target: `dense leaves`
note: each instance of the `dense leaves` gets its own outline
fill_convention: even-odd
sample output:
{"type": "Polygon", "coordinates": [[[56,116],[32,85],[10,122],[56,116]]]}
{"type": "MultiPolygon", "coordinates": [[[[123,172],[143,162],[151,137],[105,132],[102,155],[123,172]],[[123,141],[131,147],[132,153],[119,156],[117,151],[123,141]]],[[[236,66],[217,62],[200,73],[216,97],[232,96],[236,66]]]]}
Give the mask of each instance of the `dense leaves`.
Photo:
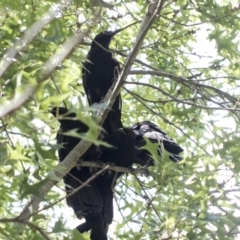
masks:
{"type": "MultiPolygon", "coordinates": [[[[149,30],[121,92],[123,101],[122,122],[125,127],[129,127],[138,122],[150,120],[159,126],[184,149],[184,160],[178,163],[170,162],[168,152],[163,151],[162,157],[157,157],[155,144],[146,145],[156,161],[156,166],[149,167],[150,176],[124,175],[115,188],[116,203],[114,221],[109,230],[109,237],[115,239],[235,239],[240,231],[239,220],[239,174],[240,170],[239,125],[239,74],[239,50],[240,8],[237,1],[205,1],[166,1],[160,15],[149,30]]],[[[51,22],[44,27],[33,40],[25,46],[13,60],[11,65],[0,78],[0,105],[4,106],[15,96],[24,93],[28,86],[36,83],[43,65],[71,35],[78,34],[91,24],[91,31],[85,38],[85,43],[81,44],[60,64],[46,81],[42,82],[35,94],[19,109],[3,117],[0,121],[0,239],[8,239],[12,235],[16,239],[89,239],[88,234],[81,235],[73,229],[80,223],[66,205],[65,200],[58,202],[65,195],[63,181],[58,182],[44,198],[38,190],[46,183],[46,179],[58,179],[51,171],[55,169],[58,162],[56,152],[61,146],[56,144],[55,138],[59,125],[49,112],[50,107],[60,105],[77,112],[77,117],[85,122],[91,129],[92,133],[87,136],[88,140],[95,140],[97,119],[94,115],[94,109],[89,109],[83,89],[81,72],[82,62],[86,60],[86,55],[93,37],[99,32],[108,29],[112,30],[123,27],[137,20],[142,20],[148,8],[146,1],[121,1],[113,5],[102,2],[101,16],[95,20],[91,17],[100,7],[93,1],[83,1],[70,3],[60,11],[51,22]],[[34,214],[30,220],[24,223],[17,218],[33,194],[41,199],[40,212],[34,214]]],[[[47,11],[56,9],[58,3],[54,1],[13,1],[5,0],[0,3],[0,39],[0,54],[1,60],[4,55],[35,21],[39,20],[47,11]]],[[[140,25],[135,25],[115,36],[110,47],[115,50],[114,55],[122,66],[133,45],[140,25]]]]}

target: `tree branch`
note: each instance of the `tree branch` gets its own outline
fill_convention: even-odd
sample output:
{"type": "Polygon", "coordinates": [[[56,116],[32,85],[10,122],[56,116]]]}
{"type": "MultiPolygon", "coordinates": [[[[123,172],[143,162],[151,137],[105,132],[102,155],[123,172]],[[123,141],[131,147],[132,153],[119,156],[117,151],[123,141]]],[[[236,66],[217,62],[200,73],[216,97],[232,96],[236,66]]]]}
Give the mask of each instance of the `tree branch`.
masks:
{"type": "MultiPolygon", "coordinates": [[[[50,208],[52,207],[59,202],[73,195],[79,191],[81,189],[86,186],[93,180],[96,178],[110,167],[109,165],[105,165],[103,168],[94,174],[88,179],[80,185],[80,186],[76,188],[68,194],[65,196],[50,204],[44,207],[43,208],[36,211],[27,216],[27,218],[31,217],[36,214],[40,212],[50,208]]],[[[24,219],[21,220],[24,221],[24,219]]],[[[1,223],[1,218],[0,221],[1,223]]]]}
{"type": "Polygon", "coordinates": [[[60,0],[57,5],[57,7],[53,10],[48,11],[44,16],[33,24],[25,33],[22,38],[17,41],[12,48],[9,49],[4,55],[1,62],[0,63],[0,77],[5,73],[8,68],[14,61],[18,54],[25,49],[28,45],[37,35],[44,27],[44,26],[48,24],[55,19],[58,14],[69,4],[73,1],[71,0],[60,0]]]}
{"type": "MultiPolygon", "coordinates": [[[[238,108],[231,108],[223,106],[221,107],[212,107],[204,106],[197,104],[196,104],[192,102],[188,102],[185,100],[179,99],[173,96],[167,92],[162,89],[150,84],[141,82],[133,82],[125,81],[125,84],[140,85],[149,87],[159,91],[160,92],[172,99],[172,101],[193,106],[204,109],[211,110],[219,110],[236,111],[240,111],[240,109],[238,108]]],[[[134,94],[140,98],[145,101],[156,103],[166,102],[170,102],[168,101],[159,101],[161,100],[155,101],[144,99],[139,95],[135,93],[134,94]]],[[[133,93],[132,91],[128,90],[128,91],[133,93]]],[[[193,98],[192,100],[194,100],[193,98]]],[[[131,72],[130,73],[131,75],[131,72]]]]}
{"type": "MultiPolygon", "coordinates": [[[[132,169],[123,167],[115,166],[109,166],[108,169],[114,171],[123,173],[127,173],[135,175],[138,174],[144,174],[144,175],[148,174],[148,173],[147,169],[143,167],[144,168],[140,168],[132,169]]],[[[76,164],[76,167],[88,167],[99,168],[103,168],[109,165],[102,163],[95,162],[83,161],[81,162],[76,164]]]]}
{"type": "MultiPolygon", "coordinates": [[[[57,52],[50,57],[48,61],[44,64],[39,75],[41,76],[37,78],[37,82],[35,85],[29,86],[28,86],[22,94],[16,94],[13,99],[12,99],[0,107],[0,118],[1,118],[15,111],[19,108],[37,91],[40,86],[41,83],[48,79],[53,72],[59,64],[65,60],[72,52],[76,46],[83,42],[84,38],[89,32],[91,29],[90,25],[87,30],[83,33],[77,36],[73,36],[67,39],[65,43],[61,46],[63,47],[58,48],[57,52]]],[[[97,16],[95,14],[95,20],[97,16]]]]}
{"type": "Polygon", "coordinates": [[[8,223],[15,222],[30,226],[31,227],[38,231],[45,239],[50,240],[50,239],[44,231],[38,226],[33,223],[28,221],[24,221],[18,218],[10,218],[8,219],[0,219],[0,223],[8,223]]]}
{"type": "Polygon", "coordinates": [[[134,70],[129,73],[129,75],[134,75],[138,74],[145,75],[152,75],[156,76],[165,77],[172,79],[180,83],[181,83],[194,86],[195,87],[207,89],[211,90],[216,93],[223,96],[234,104],[236,104],[236,102],[238,102],[237,98],[236,98],[225,92],[221,91],[221,90],[214,87],[199,83],[196,81],[190,80],[186,78],[174,75],[174,74],[169,73],[161,71],[142,70],[134,70]]]}
{"type": "Polygon", "coordinates": [[[21,222],[23,221],[19,222],[20,223],[26,224],[31,227],[38,231],[46,240],[51,240],[45,232],[38,226],[31,222],[26,221],[28,222],[21,222]]]}

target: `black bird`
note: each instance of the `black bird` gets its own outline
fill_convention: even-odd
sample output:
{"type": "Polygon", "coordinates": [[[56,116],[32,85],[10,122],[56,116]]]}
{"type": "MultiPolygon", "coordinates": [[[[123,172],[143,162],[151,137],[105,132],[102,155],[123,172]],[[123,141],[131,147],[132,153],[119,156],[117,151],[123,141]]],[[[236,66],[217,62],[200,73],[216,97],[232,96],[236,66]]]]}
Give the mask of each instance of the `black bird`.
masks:
{"type": "Polygon", "coordinates": [[[137,148],[136,158],[133,163],[137,163],[143,166],[147,165],[148,166],[152,166],[154,165],[154,161],[149,151],[145,149],[140,148],[147,144],[144,138],[144,137],[148,139],[153,143],[159,143],[158,152],[158,153],[161,157],[161,151],[162,153],[161,147],[163,146],[165,150],[169,152],[171,154],[169,158],[173,161],[176,162],[180,161],[184,158],[178,155],[184,150],[176,143],[162,130],[156,125],[153,123],[149,121],[143,121],[132,126],[131,128],[135,135],[136,141],[136,150],[137,148]]]}
{"type": "MultiPolygon", "coordinates": [[[[84,217],[86,222],[78,226],[77,228],[81,233],[92,229],[90,238],[93,240],[98,240],[96,239],[106,240],[107,238],[106,232],[113,219],[113,187],[115,186],[117,179],[123,174],[113,172],[99,176],[90,183],[90,186],[85,187],[78,192],[66,199],[69,207],[72,207],[76,215],[80,218],[84,217]]],[[[104,134],[102,140],[113,146],[113,148],[99,147],[98,148],[93,145],[80,159],[89,160],[101,161],[107,163],[112,163],[119,166],[126,167],[130,167],[132,164],[136,156],[135,141],[135,136],[133,130],[127,128],[119,129],[113,134],[104,134]]],[[[74,120],[76,113],[70,113],[66,108],[53,108],[51,112],[57,118],[59,115],[65,117],[58,119],[61,125],[60,130],[57,135],[57,144],[63,144],[63,147],[59,151],[59,157],[61,162],[75,146],[79,142],[78,138],[68,136],[61,134],[63,133],[76,128],[78,133],[82,133],[87,132],[88,127],[79,120],[74,120]]],[[[79,181],[84,182],[93,175],[86,166],[80,169],[74,168],[64,178],[67,192],[78,187],[81,183],[79,181]]]]}
{"type": "MultiPolygon", "coordinates": [[[[75,213],[80,220],[83,216],[86,222],[76,228],[81,232],[83,232],[91,230],[91,239],[96,240],[100,239],[107,240],[105,225],[102,216],[102,211],[103,205],[102,196],[96,184],[96,179],[95,179],[89,183],[89,185],[83,188],[79,191],[73,195],[67,198],[67,202],[68,206],[72,207],[75,213]]],[[[84,133],[88,131],[88,127],[79,120],[74,120],[77,114],[73,113],[69,113],[68,109],[57,107],[59,108],[53,108],[51,112],[54,116],[60,123],[60,129],[57,135],[57,143],[63,145],[58,151],[59,155],[59,160],[63,161],[64,159],[75,146],[79,143],[80,139],[79,138],[63,135],[70,130],[76,129],[78,133],[84,133]],[[62,118],[58,118],[59,115],[62,118]]],[[[67,193],[78,187],[84,182],[89,179],[92,175],[88,167],[82,167],[79,171],[75,166],[64,178],[65,187],[67,193]]],[[[81,157],[84,159],[89,157],[94,151],[94,145],[81,157]]]]}
{"type": "MultiPolygon", "coordinates": [[[[83,63],[82,71],[83,83],[84,89],[86,93],[88,100],[90,106],[95,103],[99,103],[103,99],[110,88],[114,80],[118,77],[120,70],[120,66],[118,61],[113,58],[112,54],[109,49],[110,42],[114,35],[136,23],[134,23],[126,27],[113,31],[105,31],[98,34],[97,35],[92,42],[90,50],[87,55],[88,60],[83,63]]],[[[123,127],[121,120],[121,110],[122,106],[120,93],[116,98],[111,110],[103,124],[103,128],[110,134],[114,133],[118,129],[123,127]]]]}

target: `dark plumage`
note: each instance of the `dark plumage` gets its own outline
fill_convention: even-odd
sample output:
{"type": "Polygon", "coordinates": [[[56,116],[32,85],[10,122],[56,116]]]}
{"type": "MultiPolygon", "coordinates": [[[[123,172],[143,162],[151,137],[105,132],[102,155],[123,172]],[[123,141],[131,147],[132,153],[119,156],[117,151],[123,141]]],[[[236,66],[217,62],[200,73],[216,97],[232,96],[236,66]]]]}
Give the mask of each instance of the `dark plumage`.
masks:
{"type": "Polygon", "coordinates": [[[161,156],[161,145],[162,147],[162,144],[166,151],[167,151],[171,154],[170,159],[175,162],[181,161],[182,159],[183,158],[178,155],[184,150],[176,143],[163,131],[156,125],[153,123],[149,121],[143,121],[132,126],[131,128],[133,131],[135,135],[136,139],[137,156],[134,162],[143,165],[141,166],[148,165],[154,165],[154,161],[149,151],[145,149],[140,149],[147,143],[144,139],[144,137],[148,139],[153,143],[159,143],[158,152],[161,156]]]}
{"type": "Polygon", "coordinates": [[[135,155],[135,135],[133,131],[131,129],[127,128],[119,128],[115,134],[106,135],[103,140],[109,144],[116,147],[110,148],[103,148],[99,157],[99,160],[106,163],[110,162],[115,164],[118,166],[126,167],[130,167],[133,163],[135,155]]]}
{"type": "MultiPolygon", "coordinates": [[[[101,193],[100,193],[96,184],[96,179],[94,179],[89,185],[83,188],[79,191],[73,195],[67,198],[67,204],[72,207],[75,213],[80,220],[83,216],[85,218],[86,222],[79,226],[78,229],[81,233],[92,229],[91,234],[91,239],[96,240],[100,239],[107,240],[106,231],[104,227],[104,223],[101,215],[103,206],[102,197],[101,193]],[[93,237],[97,235],[99,237],[93,237]]],[[[78,120],[73,120],[72,118],[76,117],[76,113],[68,113],[67,109],[58,107],[60,108],[53,108],[51,112],[57,118],[60,123],[60,129],[57,135],[57,143],[64,145],[58,150],[59,156],[59,160],[63,161],[70,151],[79,143],[80,139],[73,137],[64,135],[64,133],[70,130],[77,129],[77,133],[83,133],[87,132],[88,128],[85,124],[78,120]],[[58,118],[59,115],[62,118],[58,118]]],[[[63,179],[66,187],[66,191],[68,194],[71,190],[80,186],[84,182],[89,179],[92,175],[88,167],[82,167],[79,171],[75,166],[63,179]]],[[[89,158],[94,151],[95,147],[93,145],[82,157],[82,159],[89,158]]]]}
{"type": "Polygon", "coordinates": [[[92,42],[90,50],[87,55],[87,59],[90,60],[85,62],[84,61],[82,71],[84,88],[88,98],[89,106],[95,103],[99,103],[106,94],[113,82],[115,76],[117,76],[120,68],[119,62],[113,58],[112,54],[109,49],[109,47],[112,37],[122,30],[122,29],[114,31],[105,31],[98,34],[96,36],[92,42]]]}
{"type": "MultiPolygon", "coordinates": [[[[113,58],[112,54],[109,50],[109,47],[112,37],[123,29],[121,29],[114,31],[105,31],[98,34],[94,39],[91,45],[90,51],[88,52],[87,59],[90,61],[84,61],[82,71],[83,83],[84,89],[86,93],[88,99],[89,105],[100,102],[105,96],[107,92],[111,86],[113,82],[118,76],[120,70],[120,66],[118,61],[113,58]]],[[[102,127],[110,134],[115,132],[119,128],[123,127],[121,120],[121,110],[122,104],[120,94],[116,98],[111,110],[108,115],[102,127]]]]}
{"type": "MultiPolygon", "coordinates": [[[[115,186],[117,179],[123,174],[112,171],[111,173],[106,173],[93,180],[89,185],[73,195],[67,198],[67,204],[72,207],[75,213],[79,218],[84,217],[86,222],[78,226],[77,229],[81,232],[92,230],[90,236],[92,240],[98,240],[96,239],[106,240],[107,238],[106,232],[113,219],[113,187],[115,186]]],[[[104,134],[102,140],[113,146],[113,148],[107,148],[102,146],[97,148],[93,145],[80,159],[100,161],[107,163],[112,163],[119,166],[130,167],[135,159],[135,136],[132,130],[127,128],[119,129],[113,134],[104,134]]],[[[60,115],[63,118],[58,118],[61,125],[60,130],[57,135],[57,144],[63,144],[63,147],[59,151],[59,157],[61,162],[73,148],[78,144],[79,140],[78,138],[68,136],[61,134],[63,133],[76,128],[78,133],[85,133],[88,129],[88,127],[80,121],[72,119],[76,117],[76,113],[69,113],[67,109],[63,108],[53,108],[52,113],[56,118],[60,115]]],[[[69,174],[64,177],[64,182],[66,186],[66,191],[70,191],[81,185],[79,181],[84,182],[94,174],[90,172],[89,168],[83,167],[79,170],[74,167],[69,174]]]]}
{"type": "Polygon", "coordinates": [[[101,212],[100,212],[97,210],[94,209],[92,210],[90,215],[87,211],[85,219],[87,221],[77,227],[77,230],[82,233],[87,231],[91,230],[90,239],[93,240],[97,240],[102,239],[100,240],[105,240],[109,239],[107,237],[106,231],[107,233],[107,229],[104,223],[101,212]]]}
{"type": "MultiPolygon", "coordinates": [[[[127,128],[119,129],[115,132],[117,133],[105,136],[104,141],[113,146],[113,148],[107,148],[103,147],[101,150],[101,154],[98,160],[99,160],[105,163],[112,163],[115,165],[125,167],[131,167],[136,156],[135,143],[135,136],[132,130],[127,128]]],[[[99,177],[96,183],[101,194],[103,198],[103,218],[106,225],[111,224],[113,217],[113,188],[115,185],[117,180],[123,173],[111,172],[109,175],[109,173],[99,177]]]]}

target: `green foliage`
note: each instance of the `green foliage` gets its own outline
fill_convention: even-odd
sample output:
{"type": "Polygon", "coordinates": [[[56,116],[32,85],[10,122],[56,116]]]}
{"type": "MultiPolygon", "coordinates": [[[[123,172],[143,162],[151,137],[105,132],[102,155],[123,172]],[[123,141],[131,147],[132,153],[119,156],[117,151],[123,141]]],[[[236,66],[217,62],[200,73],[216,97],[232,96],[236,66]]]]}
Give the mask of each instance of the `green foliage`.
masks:
{"type": "MultiPolygon", "coordinates": [[[[122,92],[123,104],[122,120],[125,126],[131,126],[138,121],[149,120],[155,122],[184,149],[183,162],[175,163],[168,160],[169,153],[162,149],[163,157],[159,158],[155,144],[148,142],[146,147],[152,152],[157,165],[149,168],[150,176],[124,176],[116,187],[116,208],[114,220],[109,232],[109,239],[237,239],[240,229],[239,223],[240,207],[238,203],[239,197],[239,176],[240,170],[239,125],[239,31],[240,27],[238,2],[206,0],[200,1],[190,1],[180,0],[167,3],[149,31],[131,70],[142,70],[137,74],[130,74],[122,92]],[[149,70],[160,71],[160,74],[145,72],[149,70]]],[[[53,106],[64,106],[77,112],[77,117],[90,127],[91,133],[87,136],[83,135],[77,136],[92,141],[97,145],[102,142],[95,140],[98,127],[97,120],[93,115],[94,109],[88,108],[81,78],[81,68],[92,38],[101,30],[121,28],[137,20],[142,20],[148,7],[146,1],[117,1],[111,11],[111,5],[105,3],[101,16],[92,27],[89,36],[85,38],[85,45],[79,45],[41,86],[35,94],[19,109],[1,119],[0,128],[0,239],[45,239],[39,230],[43,230],[50,239],[89,239],[89,235],[73,230],[79,223],[66,205],[65,201],[56,202],[65,195],[63,183],[59,182],[44,198],[39,192],[39,188],[44,185],[47,179],[58,179],[51,173],[58,163],[56,152],[61,146],[54,141],[59,125],[48,111],[53,106]],[[31,217],[30,224],[18,222],[17,218],[33,194],[41,199],[40,211],[31,217]]],[[[39,70],[66,40],[74,34],[86,29],[92,15],[98,8],[94,1],[78,0],[70,4],[49,24],[16,56],[13,63],[0,79],[1,91],[0,105],[3,105],[16,95],[25,92],[27,86],[34,84],[39,76],[39,70]]],[[[0,35],[1,39],[0,52],[1,60],[9,48],[26,33],[30,26],[52,8],[56,7],[56,1],[3,0],[0,4],[0,35]]],[[[122,32],[113,39],[110,48],[120,50],[113,55],[123,64],[135,40],[139,25],[135,25],[122,32]]],[[[76,130],[67,133],[76,136],[76,130]]]]}

